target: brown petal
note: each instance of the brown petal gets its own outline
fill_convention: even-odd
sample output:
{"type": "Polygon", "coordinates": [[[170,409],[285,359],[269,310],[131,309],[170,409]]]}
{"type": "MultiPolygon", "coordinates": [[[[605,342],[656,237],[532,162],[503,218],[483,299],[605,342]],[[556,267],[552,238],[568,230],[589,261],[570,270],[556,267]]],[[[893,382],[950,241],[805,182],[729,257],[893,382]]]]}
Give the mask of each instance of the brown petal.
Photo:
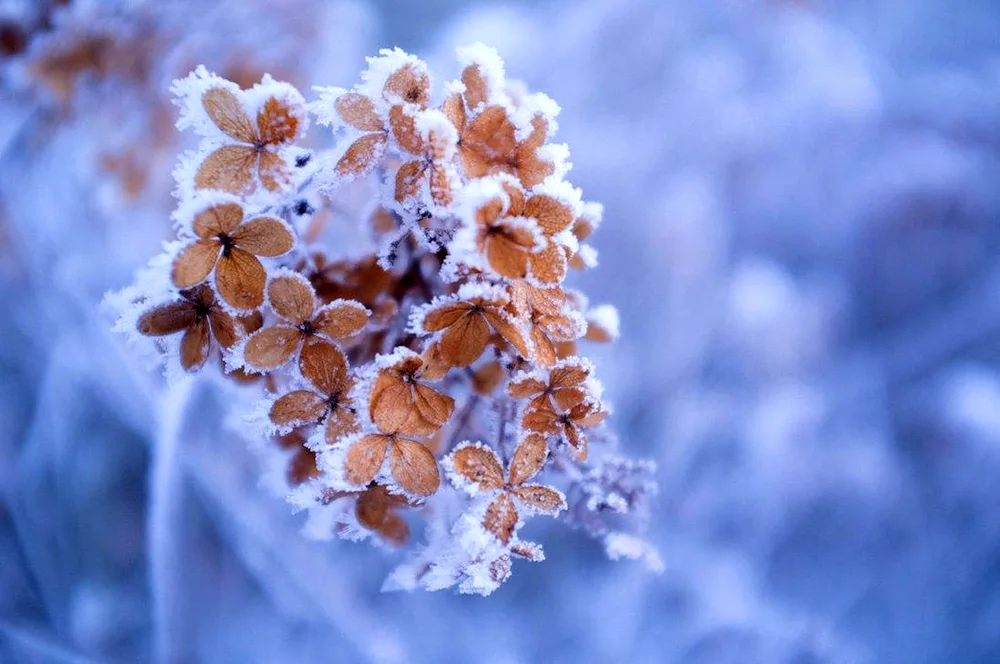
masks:
{"type": "Polygon", "coordinates": [[[563,248],[555,242],[549,239],[545,248],[531,257],[531,274],[544,284],[557,284],[565,278],[567,267],[567,262],[563,248]]]}
{"type": "Polygon", "coordinates": [[[565,507],[565,502],[561,495],[556,491],[549,487],[537,484],[531,484],[520,486],[513,489],[514,494],[523,502],[539,512],[546,514],[555,514],[565,507]]]}
{"type": "Polygon", "coordinates": [[[221,256],[216,269],[215,281],[218,292],[224,301],[234,308],[240,310],[248,310],[257,308],[264,302],[264,291],[266,280],[266,272],[258,259],[252,254],[235,247],[230,250],[229,256],[221,256]]]}
{"type": "Polygon", "coordinates": [[[242,336],[241,329],[237,327],[235,319],[222,309],[218,307],[214,307],[209,314],[209,320],[212,333],[214,337],[221,347],[227,349],[232,347],[242,336]]]}
{"type": "Polygon", "coordinates": [[[206,240],[216,238],[220,235],[228,235],[242,223],[243,217],[243,210],[241,206],[233,203],[228,203],[213,206],[197,214],[193,221],[193,230],[201,238],[206,240]]]}
{"type": "Polygon", "coordinates": [[[287,477],[290,484],[294,486],[299,485],[321,474],[316,464],[316,456],[314,452],[304,447],[300,447],[294,454],[289,464],[287,471],[287,477]]]}
{"type": "Polygon", "coordinates": [[[338,97],[334,104],[335,109],[346,124],[360,130],[376,132],[383,129],[383,123],[376,113],[373,101],[368,96],[354,92],[348,92],[338,97]]]}
{"type": "Polygon", "coordinates": [[[428,332],[435,332],[451,326],[457,322],[464,315],[469,312],[470,306],[464,302],[447,302],[432,308],[428,309],[424,315],[422,322],[422,328],[428,332]]]}
{"type": "Polygon", "coordinates": [[[383,374],[377,379],[372,391],[369,407],[370,418],[380,430],[386,433],[397,433],[407,420],[413,408],[410,387],[392,375],[383,374]]]}
{"type": "Polygon", "coordinates": [[[475,484],[482,490],[492,490],[500,488],[504,483],[502,467],[494,452],[479,446],[469,445],[458,449],[452,454],[452,461],[455,471],[471,482],[475,484]]]}
{"type": "Polygon", "coordinates": [[[479,207],[476,212],[476,220],[479,225],[488,228],[493,227],[504,210],[504,201],[499,197],[495,197],[490,199],[479,207]]]}
{"type": "Polygon", "coordinates": [[[339,405],[327,415],[325,431],[325,439],[328,443],[333,444],[342,437],[359,431],[359,427],[355,413],[347,408],[339,405]]]}
{"type": "Polygon", "coordinates": [[[414,386],[416,410],[424,420],[434,425],[435,429],[441,428],[450,418],[454,409],[455,402],[453,398],[442,393],[426,385],[417,382],[414,386]]]}
{"type": "Polygon", "coordinates": [[[398,105],[391,107],[389,115],[389,125],[394,138],[402,149],[414,155],[421,155],[424,151],[424,139],[416,127],[415,117],[402,106],[398,105]]]}
{"type": "Polygon", "coordinates": [[[395,200],[401,203],[411,200],[417,199],[421,189],[422,184],[425,180],[427,175],[427,166],[425,162],[418,160],[404,163],[399,169],[396,174],[395,183],[395,200]]]}
{"type": "Polygon", "coordinates": [[[224,191],[235,194],[248,194],[255,190],[254,174],[258,161],[258,153],[253,147],[238,145],[228,145],[219,148],[210,154],[201,165],[195,175],[195,184],[198,189],[210,189],[224,191]]]}
{"type": "Polygon", "coordinates": [[[493,329],[515,348],[520,355],[526,359],[530,357],[530,353],[525,338],[523,334],[516,324],[501,312],[487,309],[484,315],[493,329]]]}
{"type": "Polygon", "coordinates": [[[262,184],[271,192],[280,192],[289,188],[292,182],[287,163],[281,154],[270,149],[265,149],[259,152],[258,175],[262,184]]]}
{"type": "Polygon", "coordinates": [[[182,339],[180,351],[180,359],[182,367],[188,371],[193,371],[202,367],[206,361],[210,350],[210,339],[208,322],[204,319],[198,319],[186,331],[182,339]]]}
{"type": "Polygon", "coordinates": [[[311,318],[316,307],[316,298],[311,285],[305,279],[298,276],[280,275],[272,280],[268,286],[268,301],[277,313],[285,320],[295,325],[300,325],[311,318]]]}
{"type": "Polygon", "coordinates": [[[523,399],[531,397],[541,393],[547,388],[546,384],[540,380],[532,377],[525,377],[511,382],[508,387],[508,393],[513,397],[517,399],[523,399]]]}
{"type": "Polygon", "coordinates": [[[501,493],[487,508],[484,518],[483,526],[505,544],[509,542],[516,528],[518,521],[517,511],[513,501],[507,493],[501,493]]]}
{"type": "Polygon", "coordinates": [[[573,223],[574,217],[571,209],[553,197],[546,195],[535,195],[528,199],[525,205],[525,215],[535,219],[546,234],[553,235],[566,229],[573,223]]]}
{"type": "Polygon", "coordinates": [[[373,480],[384,462],[390,439],[385,435],[371,434],[363,437],[352,445],[346,454],[344,465],[346,482],[355,485],[366,485],[373,480]]]}
{"type": "Polygon", "coordinates": [[[454,189],[451,175],[446,164],[442,161],[436,160],[431,164],[430,181],[430,191],[433,202],[437,205],[444,207],[451,205],[454,200],[454,189]]]}
{"type": "Polygon", "coordinates": [[[466,121],[466,115],[464,103],[461,94],[455,93],[446,98],[441,107],[441,111],[456,129],[459,135],[464,132],[466,121]]]}
{"type": "Polygon", "coordinates": [[[319,308],[313,320],[313,326],[320,333],[334,339],[344,339],[355,335],[361,331],[367,323],[370,313],[361,303],[351,300],[340,300],[319,308]]]}
{"type": "Polygon", "coordinates": [[[565,363],[551,370],[549,379],[550,385],[556,388],[578,385],[584,382],[589,375],[589,369],[582,365],[573,363],[565,363]]]}
{"type": "Polygon", "coordinates": [[[383,88],[383,93],[387,98],[398,97],[401,101],[417,105],[424,109],[428,103],[430,88],[430,80],[427,72],[423,68],[409,62],[389,76],[383,88]]]}
{"type": "Polygon", "coordinates": [[[519,149],[519,155],[517,158],[517,174],[523,186],[527,188],[533,187],[539,184],[556,170],[553,163],[540,159],[533,151],[526,153],[519,149]]]}
{"type": "Polygon", "coordinates": [[[520,485],[538,473],[544,464],[547,453],[547,442],[545,437],[536,433],[531,433],[523,438],[514,454],[509,470],[510,476],[509,480],[511,485],[520,485]]]}
{"type": "Polygon", "coordinates": [[[554,434],[562,432],[562,426],[557,414],[548,409],[540,409],[526,411],[522,418],[522,425],[526,430],[547,434],[554,434]]]}
{"type": "Polygon", "coordinates": [[[326,395],[332,395],[342,391],[347,383],[347,374],[348,370],[347,361],[342,351],[331,343],[317,338],[310,338],[305,343],[299,358],[299,367],[302,374],[317,390],[326,395]]]}
{"type": "Polygon", "coordinates": [[[197,240],[183,249],[172,265],[171,278],[174,285],[180,288],[187,288],[203,281],[209,274],[215,266],[218,259],[221,247],[218,242],[209,240],[197,240]]]}
{"type": "Polygon", "coordinates": [[[417,437],[423,437],[438,432],[440,427],[422,417],[419,411],[415,407],[410,410],[407,418],[399,428],[398,433],[402,435],[417,437]]]}
{"type": "Polygon", "coordinates": [[[245,334],[249,334],[255,332],[263,327],[264,320],[263,315],[260,311],[254,311],[248,314],[239,316],[237,319],[245,334]]]}
{"type": "Polygon", "coordinates": [[[440,339],[440,351],[443,358],[454,366],[460,367],[468,366],[481,356],[485,349],[490,337],[489,328],[483,316],[477,313],[469,313],[450,326],[443,334],[440,339]]]}
{"type": "Polygon", "coordinates": [[[532,359],[538,365],[542,367],[550,367],[557,361],[556,352],[553,343],[545,334],[543,329],[537,325],[532,325],[530,329],[530,337],[532,342],[534,354],[532,359]]]}
{"type": "Polygon", "coordinates": [[[276,400],[270,409],[269,416],[272,422],[278,426],[299,426],[315,423],[321,420],[326,411],[325,401],[318,395],[308,390],[297,390],[288,393],[276,400]]]}
{"type": "Polygon", "coordinates": [[[427,447],[418,442],[402,438],[393,441],[390,456],[390,470],[397,483],[407,492],[425,496],[433,494],[438,488],[440,481],[439,471],[434,456],[427,447]]]}
{"type": "Polygon", "coordinates": [[[261,141],[266,144],[277,145],[291,142],[295,140],[299,127],[299,120],[292,108],[286,101],[271,97],[265,103],[257,115],[257,125],[261,141]]]}
{"type": "Polygon", "coordinates": [[[440,345],[436,342],[429,345],[422,356],[424,363],[421,375],[425,380],[434,381],[439,380],[447,374],[452,366],[440,355],[440,345]]]}
{"type": "Polygon", "coordinates": [[[587,396],[587,392],[581,388],[575,387],[558,388],[551,394],[557,407],[562,410],[567,410],[575,408],[582,403],[587,396]]]}
{"type": "Polygon", "coordinates": [[[340,175],[349,176],[359,176],[370,171],[382,156],[386,148],[387,138],[384,133],[374,133],[364,135],[354,141],[336,165],[336,170],[340,175]]]}
{"type": "Polygon", "coordinates": [[[240,142],[253,144],[257,138],[257,133],[238,96],[228,89],[221,87],[217,87],[207,90],[202,96],[202,103],[205,110],[211,120],[219,129],[232,138],[240,142]]]}
{"type": "Polygon", "coordinates": [[[247,364],[252,368],[258,370],[270,370],[278,367],[287,362],[294,352],[301,338],[301,332],[294,328],[283,326],[276,326],[263,329],[251,335],[246,344],[244,355],[247,364]]]}
{"type": "Polygon", "coordinates": [[[514,125],[508,120],[506,108],[500,106],[489,106],[469,123],[463,139],[464,143],[473,148],[489,161],[509,161],[513,156],[516,143],[514,125]]]}
{"type": "Polygon", "coordinates": [[[459,154],[463,170],[465,174],[468,178],[480,178],[486,176],[490,171],[490,165],[488,161],[480,151],[480,148],[474,144],[460,143],[459,148],[459,154]]]}
{"type": "Polygon", "coordinates": [[[404,519],[393,513],[389,513],[378,530],[379,534],[393,545],[397,547],[403,546],[408,539],[409,533],[408,527],[404,519]]]}
{"type": "Polygon", "coordinates": [[[257,256],[273,257],[282,255],[291,250],[294,245],[294,237],[289,229],[284,223],[277,219],[269,217],[258,217],[248,221],[239,227],[232,235],[232,241],[242,249],[257,256]]]}
{"type": "Polygon", "coordinates": [[[482,104],[486,103],[488,96],[488,84],[486,80],[483,76],[478,65],[473,64],[466,67],[461,74],[461,79],[466,89],[464,95],[470,109],[473,109],[482,104]]]}
{"type": "Polygon", "coordinates": [[[188,327],[196,320],[197,313],[193,304],[185,300],[182,300],[154,308],[142,314],[137,323],[137,328],[140,333],[149,336],[161,336],[175,333],[188,327]]]}
{"type": "Polygon", "coordinates": [[[478,394],[486,396],[492,393],[500,384],[504,377],[504,370],[501,363],[495,360],[486,363],[479,367],[472,375],[472,384],[474,391],[478,394]]]}
{"type": "Polygon", "coordinates": [[[533,244],[533,239],[528,229],[507,227],[502,231],[486,236],[486,256],[491,267],[500,275],[510,279],[522,279],[527,275],[529,251],[533,244]]]}

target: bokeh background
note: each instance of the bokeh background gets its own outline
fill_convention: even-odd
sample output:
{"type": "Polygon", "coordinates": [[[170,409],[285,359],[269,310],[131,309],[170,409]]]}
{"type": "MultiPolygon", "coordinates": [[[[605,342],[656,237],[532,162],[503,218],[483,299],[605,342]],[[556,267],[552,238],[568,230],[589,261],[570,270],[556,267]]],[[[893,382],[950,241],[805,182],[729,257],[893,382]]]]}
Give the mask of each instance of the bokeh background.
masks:
{"type": "Polygon", "coordinates": [[[173,1],[0,0],[0,557],[0,662],[678,662],[686,664],[997,663],[1000,656],[1000,6],[992,0],[557,0],[506,2],[285,0],[173,1]],[[367,55],[394,44],[424,56],[436,72],[452,75],[454,46],[481,40],[498,47],[510,74],[551,95],[563,107],[558,138],[572,147],[572,181],[607,210],[595,242],[602,262],[572,284],[621,309],[623,339],[596,352],[626,451],[657,460],[660,485],[649,533],[667,567],[661,575],[604,559],[599,545],[565,528],[531,524],[549,553],[545,564],[517,564],[513,579],[491,598],[377,592],[393,556],[351,543],[316,544],[297,534],[302,520],[260,486],[255,461],[219,420],[212,390],[195,385],[198,408],[178,415],[157,374],[132,358],[99,305],[105,291],[122,287],[170,233],[171,165],[190,139],[173,132],[168,83],[199,63],[246,84],[266,71],[299,85],[353,85],[367,55]]]}

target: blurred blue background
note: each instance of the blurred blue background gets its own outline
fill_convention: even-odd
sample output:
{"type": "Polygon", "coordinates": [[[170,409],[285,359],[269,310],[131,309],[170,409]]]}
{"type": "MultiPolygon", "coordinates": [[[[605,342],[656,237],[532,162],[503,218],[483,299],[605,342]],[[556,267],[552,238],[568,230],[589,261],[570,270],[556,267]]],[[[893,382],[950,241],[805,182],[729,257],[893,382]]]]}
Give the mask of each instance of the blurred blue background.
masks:
{"type": "Polygon", "coordinates": [[[558,0],[511,2],[260,0],[205,2],[2,0],[0,4],[0,486],[0,662],[679,662],[687,664],[996,663],[1000,657],[1000,4],[989,0],[558,0]],[[170,233],[171,167],[189,138],[173,132],[168,83],[200,63],[247,84],[267,71],[308,91],[313,84],[350,86],[377,48],[397,45],[423,56],[442,77],[457,73],[452,49],[479,39],[498,47],[510,74],[562,105],[558,139],[572,147],[572,181],[607,210],[595,240],[601,265],[572,284],[622,311],[622,340],[596,352],[626,451],[658,461],[660,485],[650,535],[667,565],[663,575],[605,560],[598,544],[562,527],[531,524],[549,554],[545,564],[516,566],[513,579],[491,598],[376,592],[394,559],[365,545],[312,543],[297,534],[301,519],[258,485],[259,469],[241,442],[227,434],[210,388],[197,386],[200,410],[172,430],[159,375],[133,359],[98,306],[105,291],[122,287],[170,233]]]}

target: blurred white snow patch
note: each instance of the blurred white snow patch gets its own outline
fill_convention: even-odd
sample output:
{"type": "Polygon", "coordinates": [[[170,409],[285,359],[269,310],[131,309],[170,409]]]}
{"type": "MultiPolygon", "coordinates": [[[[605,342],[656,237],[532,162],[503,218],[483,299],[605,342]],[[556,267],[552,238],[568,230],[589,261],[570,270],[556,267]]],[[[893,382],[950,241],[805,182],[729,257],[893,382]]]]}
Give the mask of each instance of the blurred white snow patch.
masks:
{"type": "Polygon", "coordinates": [[[995,443],[1000,443],[1000,374],[984,366],[969,364],[952,369],[944,378],[942,387],[945,416],[947,421],[961,431],[968,433],[973,437],[989,440],[995,443]]]}
{"type": "Polygon", "coordinates": [[[608,557],[612,560],[628,559],[642,562],[649,570],[658,574],[663,572],[665,568],[661,557],[657,550],[644,540],[629,534],[620,532],[613,532],[605,537],[605,547],[608,557]]]}

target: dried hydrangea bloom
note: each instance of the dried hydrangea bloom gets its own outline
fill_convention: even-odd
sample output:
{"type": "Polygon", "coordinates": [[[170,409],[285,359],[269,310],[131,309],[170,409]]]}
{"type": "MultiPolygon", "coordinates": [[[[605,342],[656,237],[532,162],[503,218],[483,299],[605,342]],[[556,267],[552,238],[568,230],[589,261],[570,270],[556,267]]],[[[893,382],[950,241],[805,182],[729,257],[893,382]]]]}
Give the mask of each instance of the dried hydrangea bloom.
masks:
{"type": "Polygon", "coordinates": [[[457,147],[457,134],[444,122],[433,122],[436,118],[433,111],[423,112],[419,118],[432,126],[427,129],[426,140],[415,121],[405,111],[401,110],[391,117],[393,133],[398,143],[410,154],[417,157],[401,164],[395,175],[395,200],[407,210],[416,211],[424,206],[425,190],[432,204],[445,209],[453,203],[456,183],[451,164],[454,160],[457,147]]]}
{"type": "Polygon", "coordinates": [[[358,302],[346,300],[338,300],[320,307],[315,294],[307,279],[296,273],[285,273],[273,279],[267,289],[269,304],[280,320],[278,324],[261,329],[247,339],[243,354],[243,363],[253,371],[266,371],[275,369],[288,362],[301,348],[300,369],[305,371],[305,356],[324,340],[331,341],[350,337],[360,332],[367,322],[370,312],[358,302]]]}
{"type": "Polygon", "coordinates": [[[547,446],[544,437],[532,433],[523,439],[516,450],[506,475],[496,453],[490,448],[481,444],[462,443],[454,450],[447,463],[454,483],[460,487],[470,485],[473,492],[495,494],[485,510],[482,526],[504,544],[510,543],[521,519],[520,511],[524,509],[553,516],[566,507],[564,496],[552,487],[535,483],[528,483],[543,467],[547,453],[547,446]]]}
{"type": "Polygon", "coordinates": [[[346,125],[364,132],[353,141],[337,162],[336,170],[340,175],[356,177],[371,171],[384,153],[388,143],[388,134],[386,123],[378,114],[374,103],[370,97],[357,92],[347,92],[337,98],[334,104],[335,110],[346,125]]]}
{"type": "Polygon", "coordinates": [[[520,281],[510,285],[511,299],[509,308],[516,317],[527,323],[529,337],[534,349],[534,362],[543,367],[551,367],[559,357],[565,357],[559,345],[569,343],[575,349],[574,341],[581,335],[583,323],[578,315],[569,306],[564,292],[558,287],[546,289],[538,288],[524,281],[520,281]]]}
{"type": "Polygon", "coordinates": [[[473,363],[482,355],[491,339],[491,330],[496,332],[523,357],[531,356],[528,343],[516,320],[504,310],[510,299],[501,289],[486,289],[477,295],[475,289],[461,289],[456,296],[438,299],[415,314],[415,327],[426,333],[438,333],[439,352],[442,359],[453,367],[465,367],[473,363]]]}
{"type": "Polygon", "coordinates": [[[396,547],[402,546],[409,539],[409,529],[405,521],[396,511],[410,503],[404,496],[389,492],[384,485],[372,484],[359,495],[355,507],[355,515],[360,525],[367,529],[377,533],[385,540],[396,547]]]}
{"type": "Polygon", "coordinates": [[[371,420],[381,431],[389,431],[409,436],[425,436],[436,432],[448,421],[454,409],[454,399],[420,382],[424,361],[417,353],[401,348],[396,351],[398,359],[392,364],[381,369],[374,381],[369,399],[369,412],[371,420]]]}
{"type": "Polygon", "coordinates": [[[276,257],[288,253],[294,246],[294,236],[286,224],[277,218],[264,216],[245,219],[243,208],[236,203],[225,203],[207,208],[194,216],[193,230],[198,239],[183,247],[173,264],[171,274],[172,283],[179,288],[188,288],[204,281],[214,270],[216,289],[223,300],[233,309],[247,311],[259,307],[263,302],[267,274],[258,257],[276,257]]]}
{"type": "Polygon", "coordinates": [[[218,130],[234,141],[215,149],[200,165],[195,175],[196,188],[220,190],[239,195],[251,194],[261,186],[272,192],[280,192],[290,185],[289,172],[280,148],[292,144],[298,137],[303,110],[288,100],[271,97],[265,100],[253,120],[246,112],[244,95],[222,86],[210,88],[203,93],[201,100],[205,111],[218,130]]]}
{"type": "Polygon", "coordinates": [[[349,485],[366,486],[375,479],[387,459],[391,476],[402,489],[413,495],[426,496],[433,494],[441,483],[436,459],[428,447],[419,441],[391,433],[380,432],[364,435],[348,445],[343,463],[344,479],[349,485]]]}
{"type": "Polygon", "coordinates": [[[586,460],[588,455],[588,440],[583,430],[596,426],[605,420],[608,414],[599,403],[585,401],[566,410],[549,406],[536,409],[527,409],[522,416],[522,427],[529,432],[557,436],[572,448],[575,457],[581,462],[586,460]]]}
{"type": "Polygon", "coordinates": [[[455,127],[459,136],[458,153],[465,175],[470,178],[478,178],[497,173],[505,173],[515,176],[525,188],[535,187],[556,170],[554,164],[540,157],[537,152],[547,141],[548,123],[539,113],[531,121],[532,130],[523,141],[516,140],[517,128],[509,118],[507,109],[500,105],[488,106],[470,119],[465,108],[456,101],[448,100],[442,110],[455,127]]]}
{"type": "Polygon", "coordinates": [[[210,287],[205,283],[190,289],[181,291],[179,300],[153,308],[141,315],[137,324],[138,331],[147,336],[164,336],[184,332],[180,348],[180,361],[183,368],[188,371],[200,369],[205,363],[210,353],[213,339],[222,348],[231,348],[241,337],[243,332],[235,319],[218,304],[210,287]]]}
{"type": "Polygon", "coordinates": [[[341,437],[359,431],[356,410],[349,395],[356,381],[350,376],[347,361],[340,349],[327,341],[317,340],[305,347],[300,356],[300,370],[310,389],[294,390],[283,395],[272,404],[269,413],[270,421],[281,429],[312,424],[323,424],[325,441],[332,444],[341,437]]]}
{"type": "Polygon", "coordinates": [[[568,410],[586,401],[592,402],[596,399],[587,383],[593,367],[576,356],[559,361],[548,372],[536,371],[515,376],[508,385],[508,393],[515,399],[531,399],[527,406],[528,410],[553,409],[561,411],[568,410]]]}

